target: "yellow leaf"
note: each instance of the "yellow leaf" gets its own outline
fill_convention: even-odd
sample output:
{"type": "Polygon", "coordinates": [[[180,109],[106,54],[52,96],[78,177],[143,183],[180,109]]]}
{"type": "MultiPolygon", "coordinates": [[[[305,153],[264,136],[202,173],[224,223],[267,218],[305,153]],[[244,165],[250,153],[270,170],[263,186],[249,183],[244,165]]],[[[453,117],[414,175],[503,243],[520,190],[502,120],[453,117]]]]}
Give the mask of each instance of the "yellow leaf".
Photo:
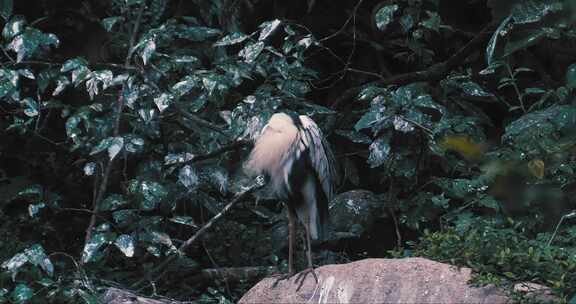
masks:
{"type": "Polygon", "coordinates": [[[545,162],[540,159],[533,159],[528,163],[528,167],[531,173],[536,177],[540,179],[544,178],[545,168],[545,162]]]}
{"type": "Polygon", "coordinates": [[[446,150],[451,150],[457,152],[465,158],[469,160],[476,160],[482,157],[485,149],[483,144],[474,142],[469,136],[461,135],[451,135],[443,138],[439,143],[440,147],[446,150]]]}

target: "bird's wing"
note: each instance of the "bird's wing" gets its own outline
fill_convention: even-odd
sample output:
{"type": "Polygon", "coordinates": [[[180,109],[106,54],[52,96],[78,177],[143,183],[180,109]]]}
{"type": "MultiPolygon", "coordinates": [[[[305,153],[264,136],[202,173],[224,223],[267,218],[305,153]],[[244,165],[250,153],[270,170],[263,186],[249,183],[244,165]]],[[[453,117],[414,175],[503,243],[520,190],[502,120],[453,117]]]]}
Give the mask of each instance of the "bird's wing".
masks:
{"type": "Polygon", "coordinates": [[[335,166],[335,160],[330,148],[320,129],[312,119],[304,115],[299,115],[303,128],[301,135],[302,142],[308,150],[312,165],[320,181],[324,192],[329,201],[332,199],[337,178],[337,174],[335,166]]]}

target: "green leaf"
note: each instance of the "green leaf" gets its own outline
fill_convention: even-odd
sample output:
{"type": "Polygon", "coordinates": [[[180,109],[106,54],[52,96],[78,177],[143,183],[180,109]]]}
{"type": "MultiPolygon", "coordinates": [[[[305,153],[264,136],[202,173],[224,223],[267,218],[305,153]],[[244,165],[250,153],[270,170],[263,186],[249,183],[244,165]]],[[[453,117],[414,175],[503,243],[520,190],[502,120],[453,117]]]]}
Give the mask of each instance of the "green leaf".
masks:
{"type": "Polygon", "coordinates": [[[102,247],[110,242],[105,233],[97,233],[92,235],[91,239],[85,244],[82,254],[82,262],[85,263],[91,262],[96,256],[98,252],[102,247]]]}
{"type": "Polygon", "coordinates": [[[348,130],[336,130],[335,133],[348,139],[354,143],[363,144],[370,144],[372,143],[372,139],[368,136],[362,133],[356,131],[348,130]]]}
{"type": "Polygon", "coordinates": [[[152,55],[155,53],[156,49],[156,43],[154,39],[149,39],[144,45],[144,46],[141,51],[141,57],[143,61],[144,65],[147,65],[152,55]]]}
{"type": "Polygon", "coordinates": [[[441,19],[439,14],[435,12],[430,11],[426,11],[426,14],[427,12],[429,18],[428,19],[421,22],[421,25],[424,27],[437,32],[440,29],[441,25],[441,19]]]}
{"type": "Polygon", "coordinates": [[[206,27],[186,27],[179,30],[176,35],[180,38],[186,39],[197,42],[203,41],[210,38],[220,35],[221,31],[217,29],[206,27]]]}
{"type": "Polygon", "coordinates": [[[356,131],[360,131],[360,130],[372,127],[374,124],[378,123],[381,119],[379,113],[378,113],[374,111],[369,111],[362,116],[360,120],[356,123],[354,128],[356,131]]]}
{"type": "Polygon", "coordinates": [[[113,211],[125,206],[127,206],[129,203],[122,195],[118,194],[112,194],[102,201],[99,207],[99,210],[104,211],[113,211]]]}
{"type": "Polygon", "coordinates": [[[124,146],[124,139],[121,137],[109,137],[104,139],[97,145],[97,146],[93,148],[89,155],[92,155],[97,154],[105,150],[107,150],[109,157],[110,160],[114,159],[119,152],[121,151],[124,146]]]}
{"type": "Polygon", "coordinates": [[[576,88],[576,64],[571,64],[567,69],[565,79],[567,88],[572,88],[572,89],[576,88]]]}
{"type": "Polygon", "coordinates": [[[28,207],[28,212],[30,217],[33,218],[37,217],[42,209],[46,207],[46,204],[44,203],[38,203],[36,204],[30,204],[28,207]]]}
{"type": "Polygon", "coordinates": [[[19,80],[19,75],[16,71],[3,69],[0,69],[0,98],[11,95],[17,91],[19,80]]]}
{"type": "Polygon", "coordinates": [[[81,58],[77,57],[79,58],[70,59],[65,62],[60,70],[63,74],[64,73],[77,69],[82,68],[87,68],[88,63],[85,59],[81,58]]]}
{"type": "Polygon", "coordinates": [[[27,98],[23,100],[22,99],[21,103],[24,108],[24,114],[29,117],[35,117],[39,115],[39,111],[38,104],[34,99],[30,98],[27,98]]]}
{"type": "Polygon", "coordinates": [[[398,11],[399,7],[396,3],[392,5],[386,5],[382,6],[376,13],[375,16],[375,20],[377,28],[381,31],[385,31],[387,26],[392,22],[395,14],[398,11]]]}
{"type": "Polygon", "coordinates": [[[13,40],[8,44],[7,49],[14,51],[17,55],[17,62],[21,62],[23,59],[31,57],[40,47],[57,46],[59,45],[59,40],[55,35],[51,34],[45,34],[36,29],[30,28],[26,28],[22,34],[15,36],[13,40]]]}
{"type": "Polygon", "coordinates": [[[52,95],[53,96],[57,96],[71,83],[69,79],[65,76],[61,76],[57,79],[56,83],[56,87],[53,92],[52,95]]]}
{"type": "Polygon", "coordinates": [[[431,200],[434,205],[435,206],[440,208],[447,209],[449,206],[450,199],[445,197],[443,192],[442,194],[431,197],[431,200]]]}
{"type": "Polygon", "coordinates": [[[264,48],[264,42],[260,41],[259,42],[253,43],[247,45],[239,52],[239,56],[243,58],[244,58],[245,62],[249,63],[253,63],[260,54],[264,48]]]}
{"type": "Polygon", "coordinates": [[[170,217],[169,221],[179,224],[180,224],[197,228],[198,226],[195,222],[193,218],[189,216],[175,216],[171,218],[170,217]]]}
{"type": "Polygon", "coordinates": [[[178,181],[188,189],[192,189],[196,187],[198,184],[199,180],[198,176],[196,172],[191,166],[187,165],[186,165],[179,170],[178,181]]]}
{"type": "Polygon", "coordinates": [[[12,14],[13,6],[13,0],[0,0],[0,17],[2,17],[5,21],[9,21],[8,20],[12,14]]]}
{"type": "Polygon", "coordinates": [[[496,30],[493,34],[487,46],[486,51],[486,60],[488,66],[492,66],[498,58],[496,56],[496,50],[500,35],[501,36],[506,36],[510,30],[509,26],[511,26],[512,20],[512,15],[503,20],[496,30]]]}
{"type": "Polygon", "coordinates": [[[137,195],[140,199],[140,208],[147,211],[156,209],[160,204],[162,202],[168,197],[169,193],[167,189],[161,184],[157,182],[153,181],[141,181],[141,182],[133,180],[129,184],[128,189],[131,194],[137,195]]]}
{"type": "Polygon", "coordinates": [[[17,304],[22,304],[26,303],[30,300],[31,300],[34,295],[34,290],[29,287],[25,284],[23,283],[19,283],[14,289],[12,293],[12,301],[17,304]]]}
{"type": "Polygon", "coordinates": [[[512,8],[511,15],[515,23],[518,24],[534,23],[542,20],[543,17],[549,14],[561,11],[563,7],[562,3],[553,1],[526,0],[516,5],[512,8]]]}
{"type": "Polygon", "coordinates": [[[158,96],[154,98],[154,102],[160,112],[161,113],[168,108],[173,101],[174,97],[172,94],[164,93],[163,93],[158,96]]]}
{"type": "Polygon", "coordinates": [[[40,266],[49,276],[52,276],[54,272],[54,267],[47,255],[46,255],[42,246],[38,244],[36,244],[26,250],[25,253],[29,262],[36,266],[40,266]]]}
{"type": "Polygon", "coordinates": [[[40,266],[48,275],[52,276],[54,271],[53,265],[44,251],[43,247],[39,244],[35,244],[30,247],[26,249],[23,253],[19,253],[15,255],[10,259],[2,263],[1,267],[6,270],[12,274],[12,278],[15,279],[20,267],[21,267],[27,263],[31,263],[35,266],[40,266]]]}
{"type": "Polygon", "coordinates": [[[236,32],[231,34],[230,34],[220,39],[215,43],[214,44],[215,47],[220,46],[225,46],[237,44],[242,42],[249,38],[249,36],[242,33],[236,32]]]}
{"type": "Polygon", "coordinates": [[[134,256],[135,248],[135,241],[133,237],[129,235],[125,234],[119,236],[118,237],[115,241],[114,244],[126,257],[132,257],[134,256]]]}
{"type": "Polygon", "coordinates": [[[480,206],[496,210],[498,210],[500,209],[500,205],[498,201],[496,200],[491,196],[484,196],[478,201],[480,206]]]}
{"type": "Polygon", "coordinates": [[[370,152],[368,162],[371,168],[375,168],[380,166],[384,164],[388,159],[391,150],[390,141],[390,135],[380,135],[369,147],[370,152]]]}
{"type": "Polygon", "coordinates": [[[101,23],[104,28],[107,32],[111,32],[115,24],[120,21],[124,21],[124,19],[123,17],[115,16],[114,17],[110,17],[102,19],[101,23]]]}
{"type": "Polygon", "coordinates": [[[11,40],[17,35],[23,32],[25,28],[26,23],[24,18],[20,17],[14,17],[9,20],[5,25],[2,32],[2,35],[6,41],[10,41],[11,40]]]}
{"type": "Polygon", "coordinates": [[[258,40],[262,41],[269,37],[278,27],[281,23],[281,21],[277,19],[271,21],[265,22],[264,23],[260,25],[261,31],[258,40]]]}

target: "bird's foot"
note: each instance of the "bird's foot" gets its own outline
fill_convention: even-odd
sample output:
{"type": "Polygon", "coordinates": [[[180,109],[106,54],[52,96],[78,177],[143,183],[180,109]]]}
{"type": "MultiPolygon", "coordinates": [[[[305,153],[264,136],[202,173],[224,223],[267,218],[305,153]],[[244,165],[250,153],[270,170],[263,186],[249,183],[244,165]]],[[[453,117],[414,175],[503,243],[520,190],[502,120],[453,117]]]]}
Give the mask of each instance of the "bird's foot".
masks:
{"type": "Polygon", "coordinates": [[[290,271],[287,273],[276,273],[271,276],[276,278],[276,280],[272,286],[272,287],[276,287],[279,283],[280,281],[287,280],[291,278],[295,275],[295,273],[294,271],[290,271]]]}
{"type": "Polygon", "coordinates": [[[316,285],[319,281],[317,275],[316,275],[314,267],[311,267],[304,270],[297,274],[297,276],[295,282],[299,284],[297,288],[297,292],[302,287],[305,280],[309,273],[310,275],[310,272],[313,276],[316,282],[316,285]]]}

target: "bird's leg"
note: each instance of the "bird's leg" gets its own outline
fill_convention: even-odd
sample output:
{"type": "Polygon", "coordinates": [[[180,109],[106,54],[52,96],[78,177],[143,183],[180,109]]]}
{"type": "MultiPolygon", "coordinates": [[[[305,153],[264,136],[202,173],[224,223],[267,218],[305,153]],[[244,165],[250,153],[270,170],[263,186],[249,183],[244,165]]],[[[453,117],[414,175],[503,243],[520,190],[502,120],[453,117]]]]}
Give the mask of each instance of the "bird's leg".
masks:
{"type": "Polygon", "coordinates": [[[288,272],[289,276],[291,276],[295,273],[294,270],[294,262],[293,258],[294,254],[294,243],[296,235],[295,234],[295,230],[294,215],[292,211],[288,210],[288,229],[289,234],[288,239],[289,243],[288,264],[288,272]]]}
{"type": "Polygon", "coordinates": [[[277,280],[272,287],[274,287],[282,280],[288,279],[295,274],[294,267],[294,245],[296,236],[295,215],[294,211],[288,208],[288,239],[289,244],[288,245],[288,273],[279,275],[277,280]]]}
{"type": "Polygon", "coordinates": [[[298,290],[301,288],[307,275],[311,272],[317,284],[318,282],[318,278],[314,270],[312,259],[311,244],[309,215],[307,214],[304,222],[306,242],[306,251],[308,263],[308,268],[299,273],[296,279],[296,282],[300,281],[299,285],[297,289],[298,290]]]}

